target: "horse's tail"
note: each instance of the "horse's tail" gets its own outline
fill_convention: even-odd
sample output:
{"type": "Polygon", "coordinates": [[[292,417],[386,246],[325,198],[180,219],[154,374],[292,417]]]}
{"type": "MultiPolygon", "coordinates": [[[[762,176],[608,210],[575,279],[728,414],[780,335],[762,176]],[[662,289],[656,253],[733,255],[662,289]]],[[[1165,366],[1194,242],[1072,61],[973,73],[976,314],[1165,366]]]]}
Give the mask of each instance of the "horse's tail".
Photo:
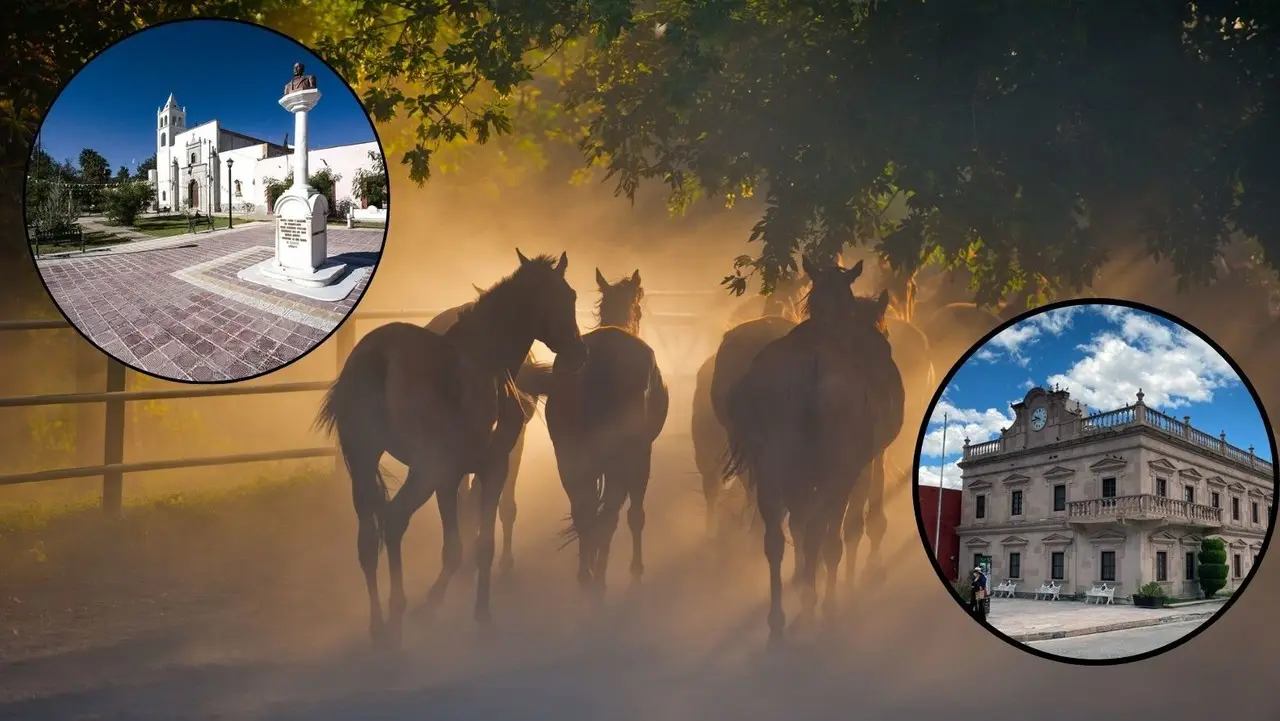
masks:
{"type": "Polygon", "coordinates": [[[352,355],[344,366],[338,377],[325,394],[313,425],[314,428],[335,436],[352,484],[353,503],[358,517],[371,519],[379,531],[376,536],[381,539],[381,515],[390,498],[382,468],[375,462],[370,473],[362,467],[353,469],[352,459],[368,453],[366,449],[362,448],[360,430],[365,424],[359,416],[363,404],[368,403],[370,398],[380,399],[386,376],[385,362],[380,362],[374,355],[352,355]]]}
{"type": "MultiPolygon", "coordinates": [[[[563,518],[565,525],[559,534],[562,542],[557,550],[562,550],[576,541],[580,540],[581,534],[570,513],[563,518]]],[[[597,478],[595,486],[595,503],[593,517],[598,518],[604,509],[603,499],[604,491],[604,478],[597,478]]]]}
{"type": "Polygon", "coordinates": [[[520,368],[514,379],[514,385],[520,396],[520,401],[525,413],[526,422],[532,419],[540,401],[544,400],[550,392],[553,375],[553,364],[527,360],[520,368]]]}
{"type": "Polygon", "coordinates": [[[758,436],[761,417],[756,411],[753,399],[752,376],[748,374],[739,379],[729,390],[727,401],[727,426],[728,444],[722,477],[727,481],[738,477],[749,492],[754,491],[756,481],[754,472],[758,467],[760,444],[758,436]]]}

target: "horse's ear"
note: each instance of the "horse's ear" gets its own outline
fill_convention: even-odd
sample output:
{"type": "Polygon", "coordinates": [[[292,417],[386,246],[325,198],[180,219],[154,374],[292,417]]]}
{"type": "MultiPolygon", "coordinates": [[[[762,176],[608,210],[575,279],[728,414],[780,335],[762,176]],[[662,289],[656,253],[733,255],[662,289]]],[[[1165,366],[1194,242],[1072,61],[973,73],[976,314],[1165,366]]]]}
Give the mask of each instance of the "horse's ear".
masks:
{"type": "Polygon", "coordinates": [[[606,279],[598,268],[596,268],[595,277],[598,287],[602,293],[609,288],[609,284],[606,279]]]}
{"type": "Polygon", "coordinates": [[[484,293],[484,289],[473,283],[472,286],[474,291],[479,295],[484,293]]]}
{"type": "Polygon", "coordinates": [[[816,269],[807,255],[802,256],[801,264],[803,272],[809,277],[812,278],[816,277],[816,269]]]}
{"type": "Polygon", "coordinates": [[[882,318],[884,317],[890,302],[890,295],[888,290],[882,290],[877,300],[877,315],[882,318]]]}
{"type": "Polygon", "coordinates": [[[526,265],[530,262],[528,258],[521,252],[519,248],[515,248],[521,265],[526,265]]]}
{"type": "Polygon", "coordinates": [[[563,277],[567,269],[568,262],[567,251],[562,253],[558,262],[555,267],[555,268],[563,277]]]}
{"type": "Polygon", "coordinates": [[[636,269],[632,276],[630,280],[633,285],[638,286],[641,284],[641,278],[639,269],[636,269]]]}
{"type": "Polygon", "coordinates": [[[863,269],[863,261],[860,261],[851,268],[843,272],[848,283],[852,284],[861,274],[863,269]]]}

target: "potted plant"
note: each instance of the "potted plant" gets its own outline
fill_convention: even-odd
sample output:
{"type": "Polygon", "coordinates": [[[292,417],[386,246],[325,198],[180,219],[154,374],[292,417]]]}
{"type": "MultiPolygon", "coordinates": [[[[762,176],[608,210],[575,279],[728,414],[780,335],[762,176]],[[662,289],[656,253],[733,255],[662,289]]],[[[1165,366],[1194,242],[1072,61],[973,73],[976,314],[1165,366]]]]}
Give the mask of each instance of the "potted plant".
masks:
{"type": "Polygon", "coordinates": [[[1162,586],[1157,582],[1148,582],[1139,588],[1137,592],[1132,595],[1133,604],[1138,607],[1147,608],[1162,608],[1165,600],[1165,592],[1162,586]]]}

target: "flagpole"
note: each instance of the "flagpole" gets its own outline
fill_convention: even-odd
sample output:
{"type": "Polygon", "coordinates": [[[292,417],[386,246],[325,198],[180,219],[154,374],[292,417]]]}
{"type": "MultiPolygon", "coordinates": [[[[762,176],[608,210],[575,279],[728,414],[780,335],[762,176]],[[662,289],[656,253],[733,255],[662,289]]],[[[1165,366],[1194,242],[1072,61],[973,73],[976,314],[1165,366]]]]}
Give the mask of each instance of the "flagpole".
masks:
{"type": "Polygon", "coordinates": [[[945,450],[946,446],[946,437],[948,418],[948,414],[944,412],[944,425],[942,437],[942,445],[941,458],[939,470],[939,489],[937,493],[937,501],[934,542],[934,550],[935,558],[940,562],[942,560],[938,558],[940,539],[940,529],[942,510],[942,502],[944,486],[944,481],[943,476],[945,468],[946,462],[945,450]]]}

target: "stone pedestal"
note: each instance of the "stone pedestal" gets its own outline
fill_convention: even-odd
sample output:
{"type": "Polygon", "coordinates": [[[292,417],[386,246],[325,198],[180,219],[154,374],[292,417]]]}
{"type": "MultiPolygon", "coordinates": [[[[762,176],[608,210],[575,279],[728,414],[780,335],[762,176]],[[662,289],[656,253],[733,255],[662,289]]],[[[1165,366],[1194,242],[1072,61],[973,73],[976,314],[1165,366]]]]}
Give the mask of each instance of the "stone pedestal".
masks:
{"type": "Polygon", "coordinates": [[[310,287],[319,287],[331,284],[345,271],[345,264],[327,261],[327,201],[325,196],[307,187],[299,189],[296,185],[278,199],[275,206],[275,263],[264,266],[261,271],[269,277],[310,287]]]}

